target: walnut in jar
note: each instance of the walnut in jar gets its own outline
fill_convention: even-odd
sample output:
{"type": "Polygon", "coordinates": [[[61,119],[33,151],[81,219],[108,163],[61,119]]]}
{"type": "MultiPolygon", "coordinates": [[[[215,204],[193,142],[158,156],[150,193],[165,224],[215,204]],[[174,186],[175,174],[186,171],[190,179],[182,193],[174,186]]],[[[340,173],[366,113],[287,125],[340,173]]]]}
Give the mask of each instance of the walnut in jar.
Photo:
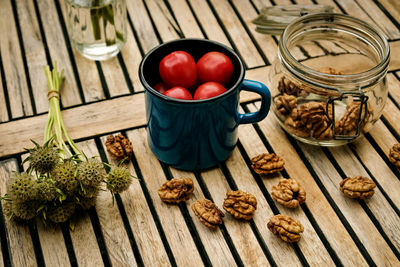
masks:
{"type": "Polygon", "coordinates": [[[224,215],[222,211],[210,200],[206,199],[200,199],[202,200],[198,200],[192,205],[192,209],[201,222],[206,226],[211,229],[215,229],[219,224],[222,224],[222,217],[224,217],[224,215]]]}
{"type": "Polygon", "coordinates": [[[352,178],[347,178],[341,181],[340,184],[340,191],[342,191],[347,197],[355,199],[366,199],[371,197],[374,193],[374,189],[376,185],[372,180],[366,177],[358,176],[356,176],[352,178]]]}
{"type": "Polygon", "coordinates": [[[169,203],[179,204],[179,203],[187,200],[191,197],[190,196],[194,190],[194,186],[193,181],[189,178],[184,178],[176,179],[178,178],[174,178],[164,183],[160,189],[159,188],[158,193],[162,201],[169,203]]]}
{"type": "Polygon", "coordinates": [[[300,232],[301,234],[304,230],[304,229],[301,223],[295,219],[291,218],[290,216],[284,215],[279,214],[272,217],[269,221],[267,225],[268,229],[274,234],[279,237],[284,241],[290,243],[297,242],[301,239],[300,232]]]}
{"type": "Polygon", "coordinates": [[[255,211],[257,207],[257,201],[255,197],[251,194],[238,190],[236,191],[228,191],[225,199],[223,204],[223,208],[235,218],[238,219],[250,220],[254,215],[255,211]]]}
{"type": "Polygon", "coordinates": [[[105,143],[107,151],[117,160],[121,160],[125,158],[129,158],[131,155],[133,150],[131,142],[124,136],[120,133],[119,134],[115,136],[111,135],[107,136],[106,143],[105,143]]]}
{"type": "Polygon", "coordinates": [[[294,179],[281,179],[278,184],[273,186],[271,194],[273,199],[282,205],[289,208],[295,208],[306,201],[306,193],[302,186],[294,179]]]}
{"type": "Polygon", "coordinates": [[[297,99],[296,97],[292,95],[288,95],[284,93],[284,94],[277,97],[274,101],[275,101],[275,105],[278,111],[283,115],[287,115],[291,113],[293,109],[297,107],[297,99]]]}
{"type": "Polygon", "coordinates": [[[269,174],[276,173],[283,170],[284,166],[284,160],[280,157],[277,155],[273,153],[262,153],[257,156],[252,158],[251,160],[252,164],[251,166],[256,173],[261,174],[269,174]]]}
{"type": "Polygon", "coordinates": [[[397,168],[400,168],[400,143],[396,144],[390,149],[389,155],[389,158],[390,162],[394,164],[397,168]]]}

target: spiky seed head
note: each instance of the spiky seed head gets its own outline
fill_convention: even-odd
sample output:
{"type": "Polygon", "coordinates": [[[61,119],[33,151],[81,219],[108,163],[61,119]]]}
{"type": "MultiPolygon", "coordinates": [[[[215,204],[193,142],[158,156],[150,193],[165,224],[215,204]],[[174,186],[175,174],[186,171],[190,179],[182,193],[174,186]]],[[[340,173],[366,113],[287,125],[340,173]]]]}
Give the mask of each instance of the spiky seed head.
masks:
{"type": "Polygon", "coordinates": [[[25,221],[33,218],[37,215],[37,211],[39,207],[40,203],[36,201],[18,202],[12,201],[11,204],[11,211],[14,219],[21,220],[25,221]]]}
{"type": "Polygon", "coordinates": [[[29,148],[30,156],[26,159],[29,160],[29,167],[39,173],[43,174],[51,172],[56,165],[60,162],[59,150],[52,146],[52,144],[46,143],[45,145],[41,146],[40,146],[36,144],[36,148],[30,149],[29,148]]]}
{"type": "Polygon", "coordinates": [[[27,173],[23,172],[24,173],[14,173],[11,178],[11,179],[7,185],[7,193],[12,200],[18,202],[25,202],[34,199],[36,195],[37,189],[36,185],[37,183],[33,176],[27,173]]]}
{"type": "Polygon", "coordinates": [[[102,162],[99,161],[93,158],[92,158],[87,161],[81,162],[78,167],[78,172],[77,177],[79,182],[81,182],[84,187],[98,187],[101,182],[106,178],[107,174],[103,166],[102,162]]]}
{"type": "Polygon", "coordinates": [[[49,179],[42,181],[38,182],[36,186],[37,188],[37,192],[36,199],[40,201],[44,201],[49,202],[47,201],[52,201],[56,198],[57,194],[57,189],[53,182],[50,180],[49,179]]]}
{"type": "Polygon", "coordinates": [[[93,197],[89,198],[85,197],[81,197],[77,203],[83,210],[87,210],[93,206],[95,206],[97,198],[97,195],[96,195],[93,197]]]}
{"type": "Polygon", "coordinates": [[[12,201],[3,199],[2,202],[2,209],[3,213],[6,217],[10,219],[10,217],[11,219],[13,215],[12,206],[12,201]]]}
{"type": "Polygon", "coordinates": [[[88,198],[92,198],[97,196],[99,192],[100,188],[99,186],[97,187],[84,186],[79,190],[79,194],[84,197],[88,198]]]}
{"type": "Polygon", "coordinates": [[[66,192],[66,193],[70,193],[74,191],[77,187],[78,185],[78,181],[76,176],[76,172],[77,164],[70,160],[68,160],[56,165],[51,174],[52,179],[56,182],[56,187],[66,192]]]}
{"type": "Polygon", "coordinates": [[[126,167],[122,166],[115,166],[117,167],[112,167],[111,171],[108,173],[107,182],[107,188],[113,193],[120,193],[126,190],[130,185],[132,181],[132,177],[129,171],[126,167]]]}
{"type": "Polygon", "coordinates": [[[75,210],[75,203],[71,202],[63,202],[63,203],[53,207],[49,208],[47,212],[47,216],[52,222],[57,223],[61,223],[66,221],[71,217],[75,210]]]}

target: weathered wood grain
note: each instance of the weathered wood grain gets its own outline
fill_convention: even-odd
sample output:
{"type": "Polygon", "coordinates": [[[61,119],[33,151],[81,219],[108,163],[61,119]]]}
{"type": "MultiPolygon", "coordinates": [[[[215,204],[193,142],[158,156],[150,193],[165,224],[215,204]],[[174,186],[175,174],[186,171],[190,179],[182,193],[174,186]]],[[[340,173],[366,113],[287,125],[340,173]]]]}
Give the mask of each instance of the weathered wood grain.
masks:
{"type": "Polygon", "coordinates": [[[387,85],[389,93],[397,104],[400,105],[400,81],[396,78],[394,74],[390,73],[388,73],[386,77],[387,79],[387,85]]]}
{"type": "MultiPolygon", "coordinates": [[[[303,162],[279,125],[275,117],[271,114],[265,119],[258,123],[262,132],[268,140],[275,153],[283,157],[285,161],[285,169],[290,177],[299,181],[305,189],[307,193],[307,206],[313,215],[318,225],[321,229],[331,246],[336,252],[338,256],[350,265],[358,266],[358,263],[363,263],[364,261],[354,242],[348,233],[333,209],[320,189],[303,162]]],[[[248,105],[250,111],[256,111],[255,105],[248,105]]]]}
{"type": "Polygon", "coordinates": [[[184,0],[169,0],[170,5],[182,31],[186,39],[187,38],[204,38],[199,26],[196,21],[186,1],[184,0]]]}
{"type": "Polygon", "coordinates": [[[188,266],[199,264],[202,260],[197,250],[192,237],[187,226],[180,210],[178,206],[164,203],[158,196],[158,190],[166,180],[164,173],[160,164],[150,150],[147,144],[146,130],[142,128],[128,133],[128,137],[132,143],[133,149],[139,166],[154,206],[157,213],[169,245],[176,261],[177,265],[188,266]]]}
{"type": "Polygon", "coordinates": [[[400,114],[399,110],[395,105],[389,98],[386,103],[383,111],[383,115],[384,117],[396,131],[398,133],[400,133],[400,126],[398,122],[400,121],[400,114]]]}
{"type": "MultiPolygon", "coordinates": [[[[146,267],[156,263],[162,266],[170,266],[167,254],[161,239],[154,220],[139,181],[138,179],[133,179],[131,186],[127,190],[120,194],[126,214],[142,259],[146,267]]],[[[113,159],[111,155],[106,150],[105,146],[106,136],[102,136],[101,140],[109,162],[114,164],[118,164],[117,160],[113,159]]],[[[132,162],[127,166],[133,176],[138,177],[133,167],[132,162]]]]}
{"type": "Polygon", "coordinates": [[[9,120],[8,112],[6,104],[6,101],[4,93],[3,84],[2,82],[3,80],[1,72],[0,73],[0,109],[0,122],[4,122],[9,120]]]}
{"type": "Polygon", "coordinates": [[[299,144],[302,150],[318,176],[321,182],[343,214],[362,243],[374,261],[378,266],[397,262],[397,259],[388,245],[382,237],[368,216],[356,200],[347,198],[339,189],[339,184],[342,179],[329,160],[322,151],[321,148],[302,144],[299,144]]]}
{"type": "Polygon", "coordinates": [[[258,51],[253,43],[251,39],[243,27],[241,23],[230,4],[225,0],[210,0],[212,4],[225,27],[230,37],[234,42],[237,49],[245,63],[249,68],[265,65],[265,64],[258,51]]]}
{"type": "MultiPolygon", "coordinates": [[[[253,177],[244,160],[241,156],[239,150],[236,148],[231,156],[226,162],[226,164],[239,190],[251,193],[257,198],[257,210],[253,219],[273,256],[278,265],[287,266],[302,265],[297,257],[293,247],[279,239],[270,232],[266,226],[266,222],[274,215],[265,198],[253,177]]],[[[300,221],[304,227],[304,232],[301,234],[302,238],[298,244],[307,261],[311,265],[319,265],[323,264],[332,265],[334,264],[326,249],[305,214],[300,208],[296,209],[289,209],[277,204],[279,211],[283,214],[288,215],[300,221]]],[[[268,191],[271,192],[272,186],[277,184],[282,177],[280,175],[271,177],[261,178],[268,191]]],[[[249,156],[252,157],[264,152],[266,152],[262,144],[257,146],[244,147],[250,152],[249,156]]],[[[247,128],[242,128],[242,132],[247,128]]],[[[250,124],[245,126],[251,127],[250,124]]],[[[250,139],[246,136],[246,140],[250,139]]],[[[255,133],[254,137],[258,136],[255,133]]]]}
{"type": "Polygon", "coordinates": [[[392,16],[398,22],[400,22],[400,2],[396,0],[379,0],[379,2],[392,16]]]}
{"type": "Polygon", "coordinates": [[[231,48],[231,45],[222,29],[219,25],[217,20],[206,1],[202,0],[188,0],[199,21],[206,34],[208,39],[217,41],[231,48]]]}
{"type": "MultiPolygon", "coordinates": [[[[107,249],[107,252],[110,258],[111,262],[114,266],[137,266],[137,264],[132,250],[130,244],[129,239],[122,220],[118,207],[112,198],[112,194],[103,187],[103,190],[99,192],[97,199],[95,208],[97,213],[107,249]]],[[[95,141],[92,139],[77,144],[87,156],[88,157],[99,157],[99,153],[96,147],[95,141]]]]}
{"type": "MultiPolygon", "coordinates": [[[[391,241],[399,252],[400,246],[400,237],[398,234],[400,231],[400,217],[390,205],[389,203],[382,193],[382,192],[377,186],[373,197],[365,202],[376,218],[391,241]]],[[[329,149],[335,159],[348,178],[360,175],[366,177],[370,177],[369,175],[362,165],[352,153],[348,147],[337,147],[329,149]]],[[[378,183],[380,182],[383,173],[380,174],[376,173],[375,179],[376,178],[378,183]]],[[[400,182],[398,179],[396,184],[392,184],[398,188],[399,188],[400,182]]],[[[384,176],[387,183],[389,178],[384,176]]],[[[378,165],[378,162],[374,163],[378,165]]]]}
{"type": "MultiPolygon", "coordinates": [[[[17,222],[5,219],[7,241],[9,245],[11,257],[11,261],[14,266],[37,266],[33,245],[30,233],[29,228],[26,224],[16,223],[17,222]]],[[[3,196],[6,192],[6,185],[13,171],[18,171],[17,162],[15,159],[9,159],[0,162],[0,195],[3,196]]]]}
{"type": "MultiPolygon", "coordinates": [[[[85,102],[91,102],[106,98],[105,97],[101,83],[99,74],[97,70],[95,62],[91,60],[84,58],[76,49],[72,49],[73,54],[76,64],[81,82],[84,95],[85,102]]],[[[68,31],[70,31],[68,21],[66,9],[65,0],[60,0],[60,5],[62,12],[63,18],[66,25],[68,31]]],[[[70,45],[72,46],[72,41],[69,36],[70,45]]]]}
{"type": "Polygon", "coordinates": [[[124,76],[120,65],[117,58],[115,57],[110,59],[106,61],[101,61],[100,65],[101,64],[103,71],[107,84],[108,89],[111,97],[127,94],[131,93],[130,92],[128,87],[124,76]]]}
{"type": "Polygon", "coordinates": [[[143,1],[126,1],[128,12],[135,30],[138,36],[140,44],[144,51],[146,54],[150,49],[159,44],[158,40],[152,25],[149,17],[145,8],[143,1]]]}
{"type": "Polygon", "coordinates": [[[212,231],[203,225],[194,213],[192,209],[192,205],[199,199],[204,199],[205,197],[195,176],[192,172],[183,171],[172,168],[170,168],[171,173],[174,178],[180,178],[187,177],[193,180],[194,185],[194,189],[193,194],[190,199],[186,201],[186,206],[188,211],[199,235],[202,243],[206,251],[212,265],[217,266],[235,266],[235,261],[231,252],[225,240],[221,230],[218,228],[212,231]]]}
{"type": "Polygon", "coordinates": [[[165,42],[180,38],[180,35],[182,35],[181,30],[177,24],[163,1],[151,0],[147,0],[146,3],[151,16],[163,42],[165,42]]]}
{"type": "Polygon", "coordinates": [[[398,41],[394,41],[389,43],[391,52],[390,62],[389,67],[389,71],[394,70],[399,70],[400,68],[400,57],[398,56],[400,53],[400,40],[398,41]]]}
{"type": "MultiPolygon", "coordinates": [[[[125,129],[146,124],[145,120],[144,101],[143,94],[136,94],[128,96],[78,107],[62,111],[62,116],[66,127],[70,136],[74,139],[88,137],[106,133],[111,131],[125,129]]],[[[22,152],[24,147],[31,147],[31,139],[35,140],[40,143],[43,138],[43,132],[47,118],[47,114],[30,118],[18,120],[2,124],[0,124],[0,157],[21,152],[22,152]]]]}
{"type": "Polygon", "coordinates": [[[23,43],[29,74],[31,86],[37,112],[40,113],[48,111],[47,84],[44,74],[43,67],[47,65],[47,61],[43,42],[43,38],[41,35],[36,13],[35,10],[33,1],[25,1],[17,0],[16,4],[19,22],[23,39],[23,43]]]}
{"type": "Polygon", "coordinates": [[[7,86],[7,90],[11,109],[11,113],[12,118],[16,118],[31,115],[33,114],[33,112],[24,68],[21,51],[11,4],[10,0],[4,0],[0,6],[0,31],[2,34],[0,40],[0,47],[1,63],[5,73],[5,79],[7,86]]]}
{"type": "MultiPolygon", "coordinates": [[[[51,266],[66,266],[70,264],[67,250],[64,239],[63,234],[60,227],[47,226],[43,224],[41,219],[37,218],[35,221],[43,255],[44,261],[46,265],[51,266]]],[[[21,157],[22,162],[27,158],[29,154],[25,152],[21,157]]],[[[23,165],[23,169],[26,171],[29,166],[29,162],[25,162],[23,165]]]]}
{"type": "Polygon", "coordinates": [[[142,57],[140,53],[139,49],[130,27],[128,27],[127,32],[127,40],[124,46],[121,50],[122,57],[126,66],[129,77],[133,85],[133,88],[135,92],[139,92],[144,90],[140,82],[138,73],[139,67],[142,57]]]}
{"type": "Polygon", "coordinates": [[[369,132],[369,133],[373,138],[374,140],[382,150],[385,153],[386,157],[389,153],[390,149],[394,144],[399,143],[386,127],[381,120],[378,120],[375,125],[369,132]]]}
{"type": "MultiPolygon", "coordinates": [[[[61,93],[62,105],[66,107],[79,104],[82,102],[78,91],[77,82],[74,75],[66,44],[62,31],[54,1],[50,0],[42,0],[37,2],[39,9],[46,39],[52,61],[57,61],[58,67],[59,70],[64,69],[65,80],[63,85],[64,89],[61,93]]],[[[43,80],[45,77],[43,74],[43,80]]]]}
{"type": "MultiPolygon", "coordinates": [[[[235,246],[237,251],[240,256],[244,266],[271,266],[264,254],[248,222],[236,220],[233,217],[226,213],[224,219],[224,224],[235,246]]],[[[223,204],[226,192],[230,190],[230,188],[221,170],[217,168],[215,168],[208,171],[200,173],[212,197],[215,204],[221,209],[223,204]]]]}

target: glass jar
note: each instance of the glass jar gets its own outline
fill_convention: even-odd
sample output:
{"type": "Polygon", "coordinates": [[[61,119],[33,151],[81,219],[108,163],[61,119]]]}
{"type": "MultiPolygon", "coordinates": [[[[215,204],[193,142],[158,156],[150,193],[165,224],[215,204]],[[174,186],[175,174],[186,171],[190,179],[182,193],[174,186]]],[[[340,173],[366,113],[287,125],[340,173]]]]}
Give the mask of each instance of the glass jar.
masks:
{"type": "Polygon", "coordinates": [[[388,93],[386,79],[386,75],[389,62],[389,45],[383,34],[368,24],[358,19],[346,15],[329,13],[319,13],[301,17],[289,24],[283,33],[279,42],[278,57],[273,64],[270,72],[271,90],[273,98],[272,108],[280,124],[290,135],[303,142],[316,145],[327,146],[336,146],[345,144],[353,141],[363,133],[368,131],[381,116],[388,93]],[[312,52],[312,48],[317,48],[321,53],[316,55],[312,52]]]}
{"type": "Polygon", "coordinates": [[[125,0],[66,0],[66,5],[69,34],[71,42],[74,48],[87,58],[94,60],[105,60],[117,55],[126,41],[126,24],[127,19],[126,8],[126,4],[125,0]]]}

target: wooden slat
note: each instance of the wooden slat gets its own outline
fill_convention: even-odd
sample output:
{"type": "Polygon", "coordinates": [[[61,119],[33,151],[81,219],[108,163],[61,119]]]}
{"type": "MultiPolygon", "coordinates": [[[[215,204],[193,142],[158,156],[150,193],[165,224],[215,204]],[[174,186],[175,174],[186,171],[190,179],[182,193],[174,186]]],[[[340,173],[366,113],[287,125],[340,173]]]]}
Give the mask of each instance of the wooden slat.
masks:
{"type": "MultiPolygon", "coordinates": [[[[156,263],[161,266],[168,266],[170,265],[167,254],[161,239],[152,215],[141,187],[139,180],[134,179],[131,185],[127,190],[120,194],[126,214],[142,259],[145,266],[150,266],[156,263]]],[[[110,163],[117,164],[119,161],[114,160],[110,154],[106,151],[107,158],[110,163]]],[[[138,177],[131,163],[127,166],[133,176],[138,177]]],[[[104,150],[106,137],[105,136],[101,138],[104,150]]]]}
{"type": "Polygon", "coordinates": [[[395,39],[400,38],[400,32],[399,30],[392,22],[380,9],[372,0],[357,0],[357,1],[359,5],[371,18],[387,35],[390,39],[395,39]]]}
{"type": "Polygon", "coordinates": [[[230,5],[227,0],[211,0],[211,2],[221,20],[240,54],[246,65],[250,68],[265,65],[265,63],[257,50],[249,36],[243,27],[240,21],[236,15],[233,9],[230,5]]]}
{"type": "Polygon", "coordinates": [[[74,75],[65,40],[63,36],[62,31],[54,1],[50,0],[42,0],[37,2],[44,30],[47,43],[52,60],[57,62],[59,70],[64,69],[65,80],[63,85],[64,89],[61,93],[62,103],[65,107],[82,103],[81,101],[74,75]]]}
{"type": "MultiPolygon", "coordinates": [[[[237,251],[240,256],[244,266],[271,266],[264,254],[249,224],[235,219],[228,214],[225,214],[224,221],[225,226],[235,246],[237,251]]],[[[212,197],[215,204],[221,209],[223,204],[226,192],[231,189],[230,188],[221,170],[216,168],[201,173],[203,179],[212,197]]]]}
{"type": "MultiPolygon", "coordinates": [[[[255,180],[251,178],[251,174],[244,160],[240,155],[240,151],[236,148],[231,156],[226,163],[229,170],[239,189],[252,194],[257,198],[258,204],[256,214],[253,219],[261,235],[266,242],[271,253],[275,259],[278,265],[287,266],[302,265],[297,257],[293,248],[288,244],[283,242],[269,231],[265,224],[274,214],[258,186],[255,180]]],[[[302,209],[290,209],[277,205],[278,208],[282,214],[288,215],[300,221],[304,227],[304,231],[302,234],[302,240],[298,244],[307,261],[311,265],[320,265],[324,264],[331,265],[335,265],[327,251],[302,209]]],[[[272,186],[277,184],[282,177],[275,176],[267,179],[261,178],[270,193],[272,189],[272,186]]],[[[245,149],[251,151],[250,157],[255,156],[266,151],[259,139],[260,143],[257,146],[245,147],[245,149]]],[[[245,141],[250,140],[249,136],[246,136],[245,141]]],[[[246,130],[242,128],[242,134],[246,130]]],[[[257,137],[256,132],[252,136],[257,137]]],[[[251,127],[251,125],[246,126],[251,127]]]]}
{"type": "Polygon", "coordinates": [[[186,38],[204,38],[204,37],[186,1],[184,0],[169,0],[170,4],[176,18],[185,37],[186,38]]]}
{"type": "Polygon", "coordinates": [[[128,11],[134,27],[139,39],[140,44],[144,51],[146,54],[150,49],[159,44],[150,19],[145,8],[143,1],[126,1],[128,11]]]}
{"type": "Polygon", "coordinates": [[[231,45],[227,38],[225,34],[219,25],[217,20],[206,1],[202,0],[189,0],[193,10],[202,27],[206,33],[208,39],[217,41],[231,48],[231,45]]]}
{"type": "Polygon", "coordinates": [[[4,0],[0,7],[0,31],[2,35],[0,39],[0,51],[2,64],[5,74],[4,80],[5,79],[7,86],[8,96],[11,108],[12,118],[16,118],[34,114],[33,113],[24,68],[17,32],[10,0],[4,0]]]}
{"type": "MultiPolygon", "coordinates": [[[[143,94],[137,94],[128,96],[78,107],[62,111],[62,116],[66,127],[70,136],[74,139],[88,137],[106,133],[115,130],[119,130],[144,125],[145,121],[144,101],[143,94]]],[[[31,147],[31,139],[35,140],[40,143],[43,138],[43,132],[47,118],[47,114],[30,118],[18,120],[3,124],[0,124],[0,153],[0,157],[16,153],[22,152],[24,147],[31,147]]]]}
{"type": "Polygon", "coordinates": [[[142,57],[139,50],[138,46],[131,30],[128,26],[127,33],[127,40],[124,46],[121,51],[122,56],[128,72],[130,79],[132,82],[134,89],[135,92],[139,92],[144,90],[140,82],[138,73],[139,67],[142,57]]]}
{"type": "Polygon", "coordinates": [[[378,120],[372,130],[368,133],[374,138],[375,141],[385,154],[386,156],[388,155],[390,150],[394,144],[398,143],[398,142],[385,126],[381,120],[378,120]]]}
{"type": "Polygon", "coordinates": [[[346,197],[343,194],[339,189],[339,184],[342,179],[329,160],[322,151],[321,148],[314,146],[309,146],[299,143],[300,146],[308,160],[312,165],[314,170],[319,177],[321,182],[329,193],[329,194],[339,208],[366,249],[375,263],[379,266],[387,264],[394,264],[397,260],[397,259],[388,245],[382,237],[370,219],[357,201],[346,197]]]}
{"type": "MultiPolygon", "coordinates": [[[[90,102],[99,100],[105,98],[101,83],[99,74],[97,70],[95,62],[91,60],[84,58],[76,49],[72,49],[79,75],[82,85],[82,89],[84,96],[85,102],[90,102]]],[[[60,0],[60,5],[62,12],[63,17],[68,31],[70,31],[68,21],[66,9],[65,0],[60,0]]],[[[72,47],[71,39],[69,37],[70,44],[72,47]]]]}
{"type": "Polygon", "coordinates": [[[400,126],[398,122],[400,121],[400,113],[398,109],[393,102],[389,99],[388,99],[385,105],[385,107],[383,113],[384,118],[385,118],[396,131],[398,133],[400,133],[400,126]]]}
{"type": "Polygon", "coordinates": [[[251,34],[255,39],[258,45],[261,49],[265,56],[266,56],[271,64],[275,59],[277,55],[277,45],[274,40],[270,35],[262,34],[255,31],[255,25],[251,21],[257,17],[257,13],[249,1],[235,0],[233,2],[237,10],[242,18],[245,22],[251,34]]]}
{"type": "Polygon", "coordinates": [[[400,68],[400,57],[398,56],[400,53],[400,40],[398,41],[390,42],[391,57],[390,58],[389,71],[394,70],[399,70],[400,68]]]}
{"type": "MultiPolygon", "coordinates": [[[[14,266],[37,266],[33,245],[30,233],[29,228],[26,224],[20,224],[10,220],[6,219],[5,223],[7,231],[6,235],[10,250],[11,257],[11,261],[14,266]]],[[[17,161],[14,159],[8,159],[0,162],[0,195],[3,196],[6,192],[6,186],[7,182],[10,178],[12,172],[17,170],[17,161]]]]}
{"type": "Polygon", "coordinates": [[[101,64],[103,71],[107,84],[108,89],[110,93],[111,98],[112,97],[120,95],[129,94],[130,92],[128,87],[120,65],[117,58],[116,57],[109,59],[106,61],[102,61],[101,64]]]}
{"type": "Polygon", "coordinates": [[[400,2],[396,0],[379,0],[379,3],[391,14],[393,18],[397,20],[397,22],[400,22],[400,2]]]}
{"type": "MultiPolygon", "coordinates": [[[[117,205],[115,204],[109,191],[104,188],[99,193],[97,199],[95,208],[97,213],[107,249],[112,265],[117,266],[137,266],[133,252],[131,248],[128,236],[117,205]]],[[[77,143],[87,157],[99,157],[99,153],[96,147],[96,145],[93,139],[77,143]]]]}
{"type": "Polygon", "coordinates": [[[156,26],[162,40],[165,42],[176,39],[179,39],[181,32],[180,28],[176,23],[169,11],[166,7],[164,2],[155,0],[147,0],[146,3],[151,16],[156,26]]]}
{"type": "Polygon", "coordinates": [[[386,77],[387,79],[387,84],[388,90],[390,94],[396,103],[400,105],[400,81],[396,78],[394,74],[390,73],[388,73],[386,77]]]}
{"type": "MultiPolygon", "coordinates": [[[[372,212],[395,247],[399,250],[400,248],[400,235],[398,234],[400,231],[400,218],[387,201],[379,188],[375,188],[374,197],[365,202],[372,212]]],[[[348,178],[360,175],[365,177],[369,177],[369,175],[362,165],[351,152],[348,147],[337,147],[329,149],[335,159],[348,178]]],[[[375,177],[379,183],[383,176],[388,183],[389,178],[380,173],[381,174],[375,173],[379,176],[375,176],[375,177]]],[[[399,179],[394,185],[398,188],[400,182],[399,179]]],[[[374,163],[378,165],[378,162],[374,163]]]]}
{"type": "MultiPolygon", "coordinates": [[[[69,258],[62,231],[61,231],[60,227],[55,228],[51,226],[44,225],[41,219],[37,218],[36,221],[36,225],[39,238],[44,259],[46,265],[51,266],[66,266],[70,264],[69,258]]],[[[27,158],[29,154],[28,153],[21,155],[22,162],[27,158]]],[[[25,162],[23,165],[24,170],[26,171],[29,165],[29,162],[25,162]]]]}
{"type": "Polygon", "coordinates": [[[43,41],[38,23],[33,1],[18,0],[16,3],[19,22],[23,39],[24,50],[29,72],[31,86],[34,98],[37,113],[45,112],[48,110],[47,87],[47,83],[44,74],[43,67],[47,65],[47,63],[43,41]]]}
{"type": "Polygon", "coordinates": [[[4,122],[9,120],[7,108],[6,103],[5,94],[4,96],[3,82],[2,82],[3,80],[1,72],[0,73],[0,109],[0,122],[4,122]]]}
{"type": "Polygon", "coordinates": [[[235,262],[232,254],[225,240],[221,230],[218,228],[212,231],[203,225],[194,213],[191,207],[196,200],[205,198],[205,197],[199,185],[195,176],[192,172],[183,171],[172,168],[170,168],[172,174],[174,178],[179,178],[186,177],[191,178],[194,184],[194,190],[193,194],[190,199],[186,201],[186,206],[198,233],[212,265],[217,266],[234,266],[235,262]]]}
{"type": "MultiPolygon", "coordinates": [[[[168,258],[163,244],[161,240],[156,226],[147,203],[145,196],[141,188],[139,180],[134,179],[129,189],[120,195],[123,201],[125,210],[129,220],[130,224],[132,230],[142,258],[145,265],[156,262],[164,266],[168,266],[169,264],[168,258]]],[[[108,160],[114,164],[119,163],[107,152],[106,152],[108,160]]],[[[132,175],[137,176],[133,167],[132,164],[129,164],[129,169],[132,175]]],[[[103,145],[105,142],[106,138],[105,136],[101,138],[103,145]]]]}
{"type": "MultiPolygon", "coordinates": [[[[319,226],[332,247],[336,251],[337,255],[345,261],[357,266],[359,262],[364,262],[352,239],[331,206],[297,153],[278,124],[275,117],[271,114],[265,119],[258,123],[261,130],[268,140],[275,153],[285,158],[285,169],[290,177],[297,179],[305,189],[307,193],[307,206],[319,226]]],[[[254,112],[257,108],[248,104],[250,111],[254,112]]]]}
{"type": "Polygon", "coordinates": [[[188,266],[195,262],[199,263],[202,261],[198,251],[180,210],[179,206],[167,204],[160,200],[158,194],[158,190],[166,180],[160,164],[150,150],[147,144],[147,135],[145,129],[142,128],[128,133],[128,137],[132,143],[133,149],[142,174],[154,206],[157,213],[166,237],[173,254],[176,261],[177,265],[188,266]]]}
{"type": "MultiPolygon", "coordinates": [[[[374,149],[372,145],[369,143],[365,137],[361,137],[361,138],[355,142],[353,147],[357,153],[361,160],[376,179],[386,193],[389,197],[392,202],[400,209],[400,195],[398,192],[398,188],[400,188],[400,181],[380,156],[374,149]]],[[[380,138],[389,139],[393,138],[389,132],[386,132],[386,136],[380,138]]]]}

